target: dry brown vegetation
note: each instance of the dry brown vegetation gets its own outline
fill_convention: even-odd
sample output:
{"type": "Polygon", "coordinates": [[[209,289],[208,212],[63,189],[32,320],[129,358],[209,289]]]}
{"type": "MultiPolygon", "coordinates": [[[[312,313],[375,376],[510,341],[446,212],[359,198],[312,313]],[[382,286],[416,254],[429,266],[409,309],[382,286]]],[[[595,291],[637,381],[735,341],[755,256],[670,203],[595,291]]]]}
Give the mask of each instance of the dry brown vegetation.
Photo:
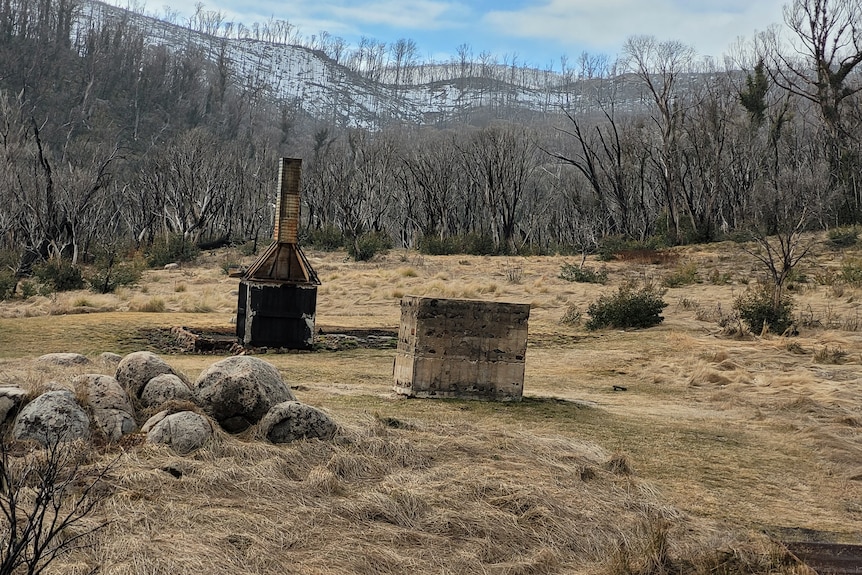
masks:
{"type": "MultiPolygon", "coordinates": [[[[343,253],[308,253],[323,282],[319,292],[318,325],[354,328],[398,327],[400,296],[408,294],[524,302],[532,304],[524,402],[513,404],[402,399],[391,394],[393,349],[263,355],[280,369],[300,400],[331,412],[343,429],[334,442],[307,441],[280,447],[223,433],[208,449],[181,458],[166,448],[132,443],[93,451],[97,461],[120,456],[94,521],[111,520],[89,548],[63,558],[53,572],[131,574],[160,573],[803,573],[773,541],[809,538],[856,543],[862,530],[862,337],[857,329],[859,289],[848,283],[814,281],[836,275],[844,261],[857,255],[819,247],[803,265],[806,278],[795,282],[796,314],[801,320],[799,337],[739,333],[717,325],[732,311],[733,301],[759,273],[756,263],[731,243],[677,250],[657,265],[648,259],[607,263],[609,285],[570,283],[557,278],[565,257],[424,256],[394,251],[363,265],[346,260],[343,253]],[[584,310],[600,294],[631,278],[660,280],[683,264],[694,264],[701,282],[667,290],[664,324],[648,330],[591,332],[559,321],[570,305],[584,310]]],[[[235,307],[237,281],[223,274],[220,264],[236,255],[218,252],[182,269],[149,271],[140,285],[111,297],[80,292],[2,303],[0,312],[0,385],[17,384],[35,391],[88,369],[43,368],[32,360],[52,351],[124,353],[148,348],[147,327],[228,327],[235,307]]],[[[167,361],[193,378],[216,359],[212,356],[164,355],[167,361]]]]}

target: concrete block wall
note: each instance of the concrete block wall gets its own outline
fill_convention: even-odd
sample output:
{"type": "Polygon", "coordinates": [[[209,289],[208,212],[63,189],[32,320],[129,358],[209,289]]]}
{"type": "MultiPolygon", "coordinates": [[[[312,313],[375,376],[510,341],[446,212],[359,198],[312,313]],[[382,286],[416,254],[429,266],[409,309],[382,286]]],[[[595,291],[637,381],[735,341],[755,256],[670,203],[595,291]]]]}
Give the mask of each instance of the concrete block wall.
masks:
{"type": "Polygon", "coordinates": [[[401,302],[401,322],[394,371],[395,393],[417,397],[453,397],[510,401],[519,401],[523,394],[524,369],[530,305],[498,302],[405,296],[401,302]]]}

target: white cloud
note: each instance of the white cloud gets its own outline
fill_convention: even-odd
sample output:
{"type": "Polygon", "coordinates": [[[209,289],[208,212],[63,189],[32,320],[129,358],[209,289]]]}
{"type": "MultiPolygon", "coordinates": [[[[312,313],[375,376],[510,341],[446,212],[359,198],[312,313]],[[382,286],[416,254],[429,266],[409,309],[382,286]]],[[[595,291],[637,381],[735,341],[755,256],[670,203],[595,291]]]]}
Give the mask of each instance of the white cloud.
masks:
{"type": "Polygon", "coordinates": [[[643,34],[652,35],[661,40],[679,40],[694,47],[699,54],[718,57],[740,36],[751,36],[756,29],[764,30],[772,23],[781,21],[783,0],[732,0],[728,1],[638,0],[549,0],[517,10],[497,10],[488,12],[484,17],[484,23],[498,33],[537,40],[553,41],[563,48],[588,46],[593,51],[616,53],[627,37],[643,34]]]}
{"type": "MultiPolygon", "coordinates": [[[[343,34],[366,35],[365,29],[379,26],[403,30],[406,37],[413,30],[437,30],[462,26],[466,11],[460,3],[441,0],[364,0],[359,2],[348,0],[294,0],[290,2],[275,0],[253,0],[245,3],[235,0],[213,0],[209,3],[204,2],[204,10],[221,11],[231,21],[242,22],[247,25],[256,21],[263,22],[271,18],[286,20],[297,26],[307,35],[325,30],[335,35],[343,34]]],[[[187,17],[194,13],[198,0],[175,0],[170,7],[187,17]]]]}
{"type": "Polygon", "coordinates": [[[407,2],[400,0],[378,0],[355,6],[333,6],[328,9],[332,16],[340,20],[354,21],[372,25],[381,25],[408,30],[433,30],[457,26],[456,16],[463,15],[463,11],[457,4],[427,0],[422,0],[407,2]]]}
{"type": "MultiPolygon", "coordinates": [[[[324,30],[355,45],[363,35],[389,44],[400,38],[414,38],[422,52],[447,61],[459,44],[472,44],[476,53],[489,52],[495,56],[519,54],[519,59],[539,66],[559,58],[560,54],[576,55],[586,50],[594,54],[603,53],[613,58],[618,54],[627,37],[644,34],[654,36],[660,40],[678,40],[692,46],[699,54],[718,57],[727,52],[739,37],[751,38],[756,30],[762,30],[782,21],[782,6],[787,0],[288,0],[205,0],[204,9],[223,12],[226,20],[247,24],[262,23],[272,18],[290,21],[305,38],[324,30]]],[[[174,0],[170,7],[180,12],[182,18],[193,14],[197,0],[174,0]]]]}

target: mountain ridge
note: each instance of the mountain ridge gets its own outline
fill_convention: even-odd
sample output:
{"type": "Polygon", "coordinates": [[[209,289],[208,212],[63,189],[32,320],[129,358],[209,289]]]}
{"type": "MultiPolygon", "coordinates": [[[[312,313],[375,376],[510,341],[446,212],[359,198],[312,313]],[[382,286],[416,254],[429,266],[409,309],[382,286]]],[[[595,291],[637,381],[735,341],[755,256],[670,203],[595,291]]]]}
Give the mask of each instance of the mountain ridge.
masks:
{"type": "Polygon", "coordinates": [[[234,80],[274,101],[284,103],[317,119],[342,127],[376,128],[393,121],[422,125],[442,125],[453,120],[462,120],[481,110],[498,117],[509,117],[513,115],[558,113],[562,109],[589,107],[586,94],[592,87],[589,79],[579,79],[553,71],[484,62],[421,63],[402,68],[386,66],[362,73],[338,62],[322,50],[301,45],[208,33],[96,0],[84,0],[78,15],[78,30],[96,23],[131,26],[143,33],[147,46],[165,46],[178,52],[197,48],[211,64],[223,67],[234,80]]]}

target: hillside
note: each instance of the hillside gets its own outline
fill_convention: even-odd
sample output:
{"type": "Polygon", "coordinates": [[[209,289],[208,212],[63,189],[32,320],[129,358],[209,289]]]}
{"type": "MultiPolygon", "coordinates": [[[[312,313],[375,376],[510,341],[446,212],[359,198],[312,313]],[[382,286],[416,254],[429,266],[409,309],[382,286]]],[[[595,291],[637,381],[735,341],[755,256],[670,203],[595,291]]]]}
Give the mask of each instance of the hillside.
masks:
{"type": "MultiPolygon", "coordinates": [[[[393,67],[391,62],[380,59],[374,69],[348,66],[335,60],[322,49],[313,49],[286,39],[277,41],[254,38],[251,30],[228,32],[223,25],[209,33],[190,22],[185,26],[94,0],[85,0],[78,15],[78,29],[108,23],[115,26],[120,23],[144,33],[148,45],[166,47],[179,53],[198,48],[209,62],[226,69],[233,82],[266,94],[271,101],[288,103],[298,112],[335,126],[373,128],[395,122],[417,125],[439,125],[472,117],[476,114],[510,118],[537,115],[558,114],[563,107],[576,113],[583,113],[595,108],[596,82],[517,64],[507,66],[490,60],[486,62],[412,63],[403,70],[393,67]]],[[[618,85],[620,107],[643,107],[635,80],[620,77],[618,85]]],[[[698,82],[698,74],[692,74],[689,81],[698,82]]]]}

